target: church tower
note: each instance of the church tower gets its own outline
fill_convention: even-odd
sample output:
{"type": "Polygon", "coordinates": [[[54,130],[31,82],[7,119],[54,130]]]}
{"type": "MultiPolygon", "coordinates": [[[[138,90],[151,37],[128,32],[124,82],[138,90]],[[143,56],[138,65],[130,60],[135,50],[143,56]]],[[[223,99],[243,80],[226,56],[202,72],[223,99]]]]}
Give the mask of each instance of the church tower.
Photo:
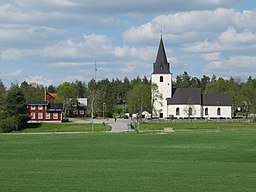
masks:
{"type": "Polygon", "coordinates": [[[155,117],[162,118],[166,118],[168,117],[167,98],[171,98],[172,96],[172,75],[170,71],[170,65],[167,60],[167,59],[163,42],[162,35],[161,37],[159,46],[155,63],[153,65],[153,72],[151,76],[151,78],[152,84],[156,84],[158,89],[157,90],[152,90],[152,97],[153,107],[152,116],[155,117]],[[156,96],[157,94],[158,96],[157,91],[162,96],[161,98],[156,96]]]}

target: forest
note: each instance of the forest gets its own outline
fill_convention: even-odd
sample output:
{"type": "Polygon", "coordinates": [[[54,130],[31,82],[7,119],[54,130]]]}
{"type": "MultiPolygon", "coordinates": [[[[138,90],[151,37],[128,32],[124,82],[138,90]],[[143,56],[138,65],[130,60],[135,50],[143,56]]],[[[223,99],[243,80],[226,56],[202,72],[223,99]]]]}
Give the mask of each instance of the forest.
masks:
{"type": "MultiPolygon", "coordinates": [[[[53,85],[50,85],[46,87],[33,83],[29,83],[25,81],[19,84],[14,83],[7,89],[3,82],[0,79],[0,129],[8,129],[3,131],[21,128],[26,124],[27,118],[27,103],[30,101],[40,101],[44,100],[46,91],[52,93],[57,93],[56,102],[64,102],[67,109],[67,117],[75,102],[77,102],[76,98],[88,98],[87,116],[91,116],[91,114],[98,116],[102,116],[103,109],[105,106],[105,117],[114,117],[123,116],[125,112],[135,113],[139,113],[143,111],[152,111],[151,99],[152,89],[151,81],[145,76],[142,78],[138,76],[137,78],[129,80],[126,76],[123,80],[117,78],[111,80],[107,79],[103,79],[96,82],[93,78],[87,83],[77,80],[74,82],[66,82],[57,86],[53,85]]],[[[226,79],[220,77],[218,78],[214,75],[210,77],[204,75],[200,78],[191,76],[186,72],[177,76],[175,80],[173,80],[173,88],[201,88],[203,94],[228,94],[232,96],[233,102],[232,111],[233,109],[233,117],[242,117],[247,118],[256,113],[256,79],[250,76],[246,81],[242,81],[239,77],[226,79]]]]}

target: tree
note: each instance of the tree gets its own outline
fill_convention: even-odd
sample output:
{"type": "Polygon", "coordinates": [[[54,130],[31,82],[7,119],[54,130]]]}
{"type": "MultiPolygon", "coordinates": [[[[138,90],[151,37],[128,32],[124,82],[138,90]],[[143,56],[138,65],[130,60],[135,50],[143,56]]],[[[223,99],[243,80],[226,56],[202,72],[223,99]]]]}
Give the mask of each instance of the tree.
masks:
{"type": "Polygon", "coordinates": [[[18,85],[14,84],[13,83],[6,95],[4,108],[3,110],[0,118],[2,118],[0,122],[0,129],[5,132],[11,131],[24,128],[26,126],[28,118],[28,111],[26,102],[25,98],[21,89],[18,85]]]}
{"type": "Polygon", "coordinates": [[[82,98],[86,97],[87,87],[85,83],[85,82],[80,81],[76,80],[74,84],[73,83],[75,90],[76,88],[77,94],[77,96],[81,98],[82,98]]]}
{"type": "Polygon", "coordinates": [[[6,88],[0,78],[0,111],[3,110],[4,106],[4,101],[6,92],[6,88]]]}
{"type": "Polygon", "coordinates": [[[96,107],[98,106],[98,102],[99,98],[98,99],[99,93],[97,89],[97,85],[94,79],[92,79],[88,84],[88,90],[87,94],[88,100],[88,108],[87,113],[92,115],[90,116],[93,118],[95,115],[96,107]]]}
{"type": "Polygon", "coordinates": [[[196,110],[192,100],[189,100],[188,105],[184,108],[184,112],[188,117],[190,120],[190,117],[195,115],[196,114],[196,110]]]}
{"type": "Polygon", "coordinates": [[[161,112],[159,111],[157,111],[155,107],[154,107],[157,102],[158,102],[159,105],[163,106],[163,103],[159,101],[162,101],[163,97],[163,96],[159,91],[157,84],[152,84],[151,87],[151,111],[150,109],[151,113],[151,117],[155,116],[159,113],[161,112]]]}
{"type": "Polygon", "coordinates": [[[179,74],[176,78],[176,81],[175,86],[179,88],[187,88],[191,86],[191,78],[186,71],[181,75],[179,77],[179,74]]]}
{"type": "Polygon", "coordinates": [[[116,103],[115,93],[111,83],[108,79],[103,79],[97,83],[98,97],[97,95],[96,111],[97,113],[101,113],[101,116],[103,116],[103,106],[104,108],[104,116],[106,116],[110,117],[114,111],[114,106],[116,103]]]}
{"type": "Polygon", "coordinates": [[[31,83],[29,84],[25,81],[23,82],[22,82],[20,87],[22,91],[27,102],[32,101],[32,100],[36,101],[40,100],[38,101],[44,100],[45,94],[45,88],[41,85],[39,85],[35,83],[31,83]]]}
{"type": "Polygon", "coordinates": [[[48,92],[52,93],[56,93],[57,92],[57,88],[53,85],[49,85],[47,89],[48,92]]]}
{"type": "Polygon", "coordinates": [[[47,91],[50,93],[56,93],[57,92],[57,88],[55,86],[51,85],[50,85],[47,87],[47,91]]]}
{"type": "Polygon", "coordinates": [[[70,111],[72,111],[73,107],[76,102],[77,94],[77,92],[73,84],[71,83],[66,82],[64,83],[58,87],[57,92],[56,102],[63,102],[65,105],[65,111],[64,113],[65,117],[67,116],[70,111]]]}
{"type": "Polygon", "coordinates": [[[244,84],[241,89],[241,94],[243,99],[244,109],[246,114],[246,118],[248,118],[248,115],[250,111],[256,96],[256,90],[253,85],[253,84],[249,82],[249,83],[244,84]]]}
{"type": "Polygon", "coordinates": [[[150,111],[151,107],[151,87],[148,85],[141,83],[137,83],[130,92],[129,95],[128,100],[129,108],[129,112],[134,113],[134,112],[139,114],[140,118],[142,117],[142,113],[144,110],[149,111],[150,111]]]}
{"type": "Polygon", "coordinates": [[[200,86],[202,90],[203,91],[204,91],[207,85],[210,81],[210,78],[207,76],[203,75],[203,77],[202,77],[200,82],[200,86]]]}

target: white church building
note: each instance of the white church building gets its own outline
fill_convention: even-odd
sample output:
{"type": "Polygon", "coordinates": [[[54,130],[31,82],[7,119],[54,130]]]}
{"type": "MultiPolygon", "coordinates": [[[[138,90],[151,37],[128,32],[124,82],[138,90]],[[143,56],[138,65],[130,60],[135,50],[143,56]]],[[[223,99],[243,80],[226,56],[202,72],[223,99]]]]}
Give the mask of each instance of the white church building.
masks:
{"type": "Polygon", "coordinates": [[[158,51],[156,61],[153,66],[153,72],[151,78],[152,84],[156,84],[158,88],[158,93],[163,97],[156,97],[154,92],[152,89],[152,99],[153,105],[152,118],[167,118],[171,117],[176,118],[208,118],[206,119],[215,118],[232,118],[232,99],[230,95],[220,94],[202,94],[201,88],[172,88],[172,74],[170,70],[170,64],[168,63],[163,42],[162,37],[161,37],[158,51]]]}

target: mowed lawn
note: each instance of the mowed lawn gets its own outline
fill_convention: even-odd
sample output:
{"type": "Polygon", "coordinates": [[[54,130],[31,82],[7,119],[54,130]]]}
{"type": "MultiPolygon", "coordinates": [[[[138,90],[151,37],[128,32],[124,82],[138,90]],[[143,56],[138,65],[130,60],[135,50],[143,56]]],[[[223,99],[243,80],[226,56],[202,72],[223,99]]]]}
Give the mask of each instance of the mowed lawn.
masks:
{"type": "Polygon", "coordinates": [[[255,191],[256,187],[256,131],[221,131],[175,132],[171,134],[147,133],[129,133],[119,134],[91,133],[64,135],[55,134],[49,135],[10,135],[0,134],[0,192],[6,192],[17,191],[21,192],[54,191],[116,191],[120,192],[143,191],[151,192],[182,191],[255,191]]]}
{"type": "Polygon", "coordinates": [[[46,132],[96,132],[110,131],[112,126],[100,124],[87,124],[69,123],[30,123],[32,124],[28,124],[27,128],[22,130],[21,131],[21,132],[26,133],[46,132]]]}

